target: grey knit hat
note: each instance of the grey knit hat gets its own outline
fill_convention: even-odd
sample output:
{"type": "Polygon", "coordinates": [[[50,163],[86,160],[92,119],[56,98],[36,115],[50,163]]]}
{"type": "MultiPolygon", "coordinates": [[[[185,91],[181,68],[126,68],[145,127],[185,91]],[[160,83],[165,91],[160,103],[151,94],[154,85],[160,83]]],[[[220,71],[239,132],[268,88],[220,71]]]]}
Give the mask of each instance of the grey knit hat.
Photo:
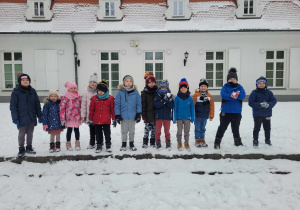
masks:
{"type": "Polygon", "coordinates": [[[57,94],[55,95],[59,96],[57,90],[53,89],[50,89],[48,95],[49,99],[52,94],[57,94]]]}
{"type": "Polygon", "coordinates": [[[164,88],[170,89],[169,88],[169,84],[168,80],[163,80],[160,82],[159,89],[164,88]]]}
{"type": "Polygon", "coordinates": [[[94,74],[90,76],[89,80],[90,84],[92,82],[96,82],[97,84],[98,80],[97,73],[94,73],[94,74]]]}

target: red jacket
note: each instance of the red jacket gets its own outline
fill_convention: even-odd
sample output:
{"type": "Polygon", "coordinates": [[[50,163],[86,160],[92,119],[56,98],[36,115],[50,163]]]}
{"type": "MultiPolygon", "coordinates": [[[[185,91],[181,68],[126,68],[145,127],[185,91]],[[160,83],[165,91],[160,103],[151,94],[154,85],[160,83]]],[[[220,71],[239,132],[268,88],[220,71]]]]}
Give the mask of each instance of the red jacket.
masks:
{"type": "Polygon", "coordinates": [[[97,95],[91,98],[91,101],[89,109],[89,120],[93,120],[93,124],[111,124],[111,119],[115,120],[114,103],[114,97],[110,96],[106,99],[102,100],[99,99],[97,95]]]}

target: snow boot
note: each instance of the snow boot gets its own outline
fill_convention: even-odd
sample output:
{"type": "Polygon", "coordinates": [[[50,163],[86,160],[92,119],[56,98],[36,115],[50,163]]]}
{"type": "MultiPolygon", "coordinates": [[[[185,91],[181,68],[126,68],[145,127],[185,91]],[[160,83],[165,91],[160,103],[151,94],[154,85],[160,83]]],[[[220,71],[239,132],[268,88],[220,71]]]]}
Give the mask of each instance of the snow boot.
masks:
{"type": "Polygon", "coordinates": [[[149,139],[147,138],[143,138],[143,144],[142,148],[146,149],[147,147],[148,149],[148,143],[149,139]]]}
{"type": "Polygon", "coordinates": [[[121,145],[120,151],[126,151],[127,147],[127,142],[122,142],[122,147],[121,145]]]}
{"type": "Polygon", "coordinates": [[[69,151],[73,151],[73,149],[71,145],[71,141],[67,141],[66,144],[66,149],[69,151]]]}
{"type": "Polygon", "coordinates": [[[182,151],[183,150],[182,143],[183,142],[178,142],[177,147],[178,151],[182,151]]]}
{"type": "Polygon", "coordinates": [[[111,146],[109,145],[110,146],[106,145],[106,152],[111,153],[112,151],[111,146]]]}
{"type": "Polygon", "coordinates": [[[102,150],[102,145],[101,144],[97,144],[96,150],[95,151],[96,153],[100,153],[102,150]]]}
{"type": "Polygon", "coordinates": [[[166,149],[171,150],[171,141],[170,140],[166,140],[166,149]]]}
{"type": "Polygon", "coordinates": [[[58,152],[62,151],[61,150],[60,146],[60,142],[56,142],[55,148],[56,147],[55,151],[58,152]]]}
{"type": "Polygon", "coordinates": [[[88,149],[93,149],[97,146],[95,145],[93,145],[89,144],[87,148],[88,149]]]}
{"type": "Polygon", "coordinates": [[[25,154],[25,148],[23,147],[19,147],[18,159],[19,158],[23,158],[25,154]]]}
{"type": "Polygon", "coordinates": [[[253,147],[256,148],[258,147],[259,143],[259,141],[257,140],[253,140],[253,147]]]}
{"type": "Polygon", "coordinates": [[[32,145],[28,145],[27,147],[26,145],[26,153],[32,154],[36,154],[36,151],[33,150],[32,145]]]}
{"type": "Polygon", "coordinates": [[[200,140],[200,143],[201,147],[208,147],[208,145],[206,143],[204,138],[200,140]]]}
{"type": "Polygon", "coordinates": [[[156,143],[156,146],[157,150],[162,150],[161,141],[162,140],[158,140],[156,143]]]}
{"type": "Polygon", "coordinates": [[[223,139],[219,138],[216,137],[215,140],[214,144],[214,148],[218,150],[219,149],[220,149],[221,140],[223,139]]]}
{"type": "Polygon", "coordinates": [[[150,145],[152,148],[156,148],[155,143],[155,138],[150,138],[150,145]]]}
{"type": "Polygon", "coordinates": [[[199,148],[201,147],[201,144],[199,143],[201,143],[199,139],[195,139],[195,146],[199,148]]]}
{"type": "Polygon", "coordinates": [[[50,142],[50,147],[49,152],[52,153],[54,152],[55,148],[54,142],[52,142],[51,144],[50,142]]]}
{"type": "Polygon", "coordinates": [[[271,141],[272,140],[265,140],[265,144],[270,145],[268,146],[272,146],[271,141]]]}
{"type": "Polygon", "coordinates": [[[77,140],[75,142],[75,148],[78,152],[81,148],[80,147],[80,142],[81,141],[77,140]]]}
{"type": "Polygon", "coordinates": [[[129,150],[130,149],[132,151],[136,151],[138,149],[134,146],[134,142],[129,142],[130,146],[129,150]]]}
{"type": "Polygon", "coordinates": [[[185,142],[184,145],[185,149],[190,152],[191,150],[189,144],[189,142],[185,142]]]}
{"type": "Polygon", "coordinates": [[[241,138],[235,138],[234,141],[235,146],[243,146],[242,141],[241,143],[241,138]]]}

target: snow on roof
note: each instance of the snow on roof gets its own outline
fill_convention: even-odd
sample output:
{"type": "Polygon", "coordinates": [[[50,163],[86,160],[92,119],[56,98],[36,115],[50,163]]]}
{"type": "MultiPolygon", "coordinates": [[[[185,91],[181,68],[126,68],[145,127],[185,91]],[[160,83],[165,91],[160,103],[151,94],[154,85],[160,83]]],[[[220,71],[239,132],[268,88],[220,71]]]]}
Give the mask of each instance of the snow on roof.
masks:
{"type": "Polygon", "coordinates": [[[189,6],[192,12],[191,20],[166,20],[165,13],[167,6],[166,0],[124,0],[121,6],[124,16],[121,21],[106,21],[98,20],[97,13],[99,6],[92,0],[87,3],[65,3],[66,2],[72,2],[77,1],[56,0],[52,6],[53,17],[51,21],[27,21],[25,15],[27,4],[20,1],[16,1],[17,3],[0,2],[0,32],[39,32],[66,33],[73,32],[136,32],[159,31],[186,31],[241,30],[285,30],[300,29],[300,0],[261,0],[260,6],[263,11],[262,17],[257,19],[237,19],[235,12],[237,8],[235,1],[227,0],[218,0],[214,1],[202,0],[191,0],[189,6]]]}

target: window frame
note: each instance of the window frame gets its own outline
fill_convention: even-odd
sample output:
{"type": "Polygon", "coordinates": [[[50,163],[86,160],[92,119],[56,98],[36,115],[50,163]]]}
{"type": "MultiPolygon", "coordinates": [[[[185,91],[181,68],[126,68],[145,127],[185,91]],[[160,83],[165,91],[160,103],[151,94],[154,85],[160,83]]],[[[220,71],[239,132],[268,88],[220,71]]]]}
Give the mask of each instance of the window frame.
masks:
{"type": "Polygon", "coordinates": [[[149,71],[146,70],[146,64],[148,63],[152,63],[153,65],[153,72],[151,72],[155,76],[157,83],[155,84],[159,85],[159,81],[161,81],[165,79],[165,51],[163,50],[146,50],[143,52],[144,60],[144,73],[149,72],[149,71]],[[158,63],[162,63],[162,67],[163,69],[162,73],[163,77],[161,80],[158,79],[155,73],[156,73],[156,65],[154,65],[158,63]],[[161,60],[156,60],[155,57],[155,53],[159,53],[158,52],[163,54],[163,59],[161,60]],[[146,53],[150,53],[149,52],[153,53],[153,59],[151,60],[146,60],[146,53]]]}
{"type": "Polygon", "coordinates": [[[226,82],[225,83],[226,74],[227,56],[226,50],[222,49],[223,50],[206,50],[204,56],[205,54],[205,76],[206,80],[213,80],[213,84],[210,83],[212,82],[208,82],[209,84],[210,89],[220,90],[224,85],[226,82]],[[223,72],[222,85],[219,87],[216,86],[216,72],[217,74],[216,65],[218,63],[222,63],[223,65],[223,72]],[[213,63],[213,79],[208,79],[206,74],[207,74],[206,64],[208,63],[213,63]],[[214,54],[214,59],[212,60],[207,60],[206,57],[206,53],[208,53],[209,52],[213,52],[214,54]],[[216,53],[219,52],[223,52],[223,60],[216,60],[216,53]]]}
{"type": "Polygon", "coordinates": [[[172,16],[175,17],[183,17],[185,16],[184,11],[184,1],[182,0],[173,0],[172,3],[172,16]],[[177,2],[177,6],[176,10],[177,14],[175,15],[174,13],[175,9],[174,5],[176,1],[177,2]],[[179,5],[181,1],[182,3],[182,14],[178,14],[180,13],[180,7],[179,5]]]}
{"type": "Polygon", "coordinates": [[[255,0],[253,0],[253,11],[254,12],[250,13],[250,1],[252,0],[243,0],[243,16],[254,16],[256,15],[255,11],[256,13],[256,9],[255,0]],[[247,13],[245,13],[245,1],[249,2],[248,3],[247,13]]]}
{"type": "Polygon", "coordinates": [[[34,1],[33,4],[33,9],[34,15],[32,16],[40,18],[45,17],[45,2],[41,1],[34,1]],[[35,6],[36,2],[38,5],[38,15],[36,15],[36,12],[35,14],[36,10],[35,6]],[[41,2],[43,5],[43,15],[41,15],[41,2]]]}
{"type": "Polygon", "coordinates": [[[112,17],[116,17],[116,8],[115,4],[116,5],[114,1],[105,1],[104,4],[104,17],[108,18],[112,17]],[[106,10],[107,12],[106,5],[107,4],[109,4],[109,10],[108,8],[109,15],[106,15],[106,10]],[[112,15],[112,10],[111,5],[113,4],[114,5],[113,7],[114,15],[112,15]]]}
{"type": "Polygon", "coordinates": [[[9,50],[4,50],[1,55],[2,57],[2,61],[3,73],[2,71],[3,79],[3,89],[6,90],[12,90],[17,87],[18,83],[16,83],[15,65],[16,64],[21,64],[22,66],[22,74],[23,72],[23,52],[20,50],[13,51],[9,50]],[[12,66],[12,77],[13,87],[11,88],[6,88],[5,81],[5,64],[11,64],[12,66]],[[4,53],[11,53],[12,55],[12,60],[10,61],[5,61],[4,58],[4,53]],[[21,53],[22,55],[22,60],[20,61],[17,60],[17,61],[14,60],[15,56],[14,53],[21,53]]]}
{"type": "Polygon", "coordinates": [[[265,62],[265,67],[264,69],[265,73],[265,77],[268,81],[267,74],[267,63],[273,63],[273,87],[269,86],[269,82],[268,84],[268,88],[271,89],[279,89],[286,88],[286,82],[288,69],[287,68],[288,56],[287,49],[266,49],[265,52],[264,56],[265,62]],[[277,80],[276,73],[276,63],[278,62],[283,62],[283,76],[282,81],[283,79],[283,85],[281,86],[276,86],[276,78],[277,80]],[[277,60],[276,55],[278,51],[283,51],[284,53],[284,58],[282,59],[278,59],[277,60]],[[272,59],[267,59],[267,52],[270,51],[274,52],[274,58],[272,59]]]}

